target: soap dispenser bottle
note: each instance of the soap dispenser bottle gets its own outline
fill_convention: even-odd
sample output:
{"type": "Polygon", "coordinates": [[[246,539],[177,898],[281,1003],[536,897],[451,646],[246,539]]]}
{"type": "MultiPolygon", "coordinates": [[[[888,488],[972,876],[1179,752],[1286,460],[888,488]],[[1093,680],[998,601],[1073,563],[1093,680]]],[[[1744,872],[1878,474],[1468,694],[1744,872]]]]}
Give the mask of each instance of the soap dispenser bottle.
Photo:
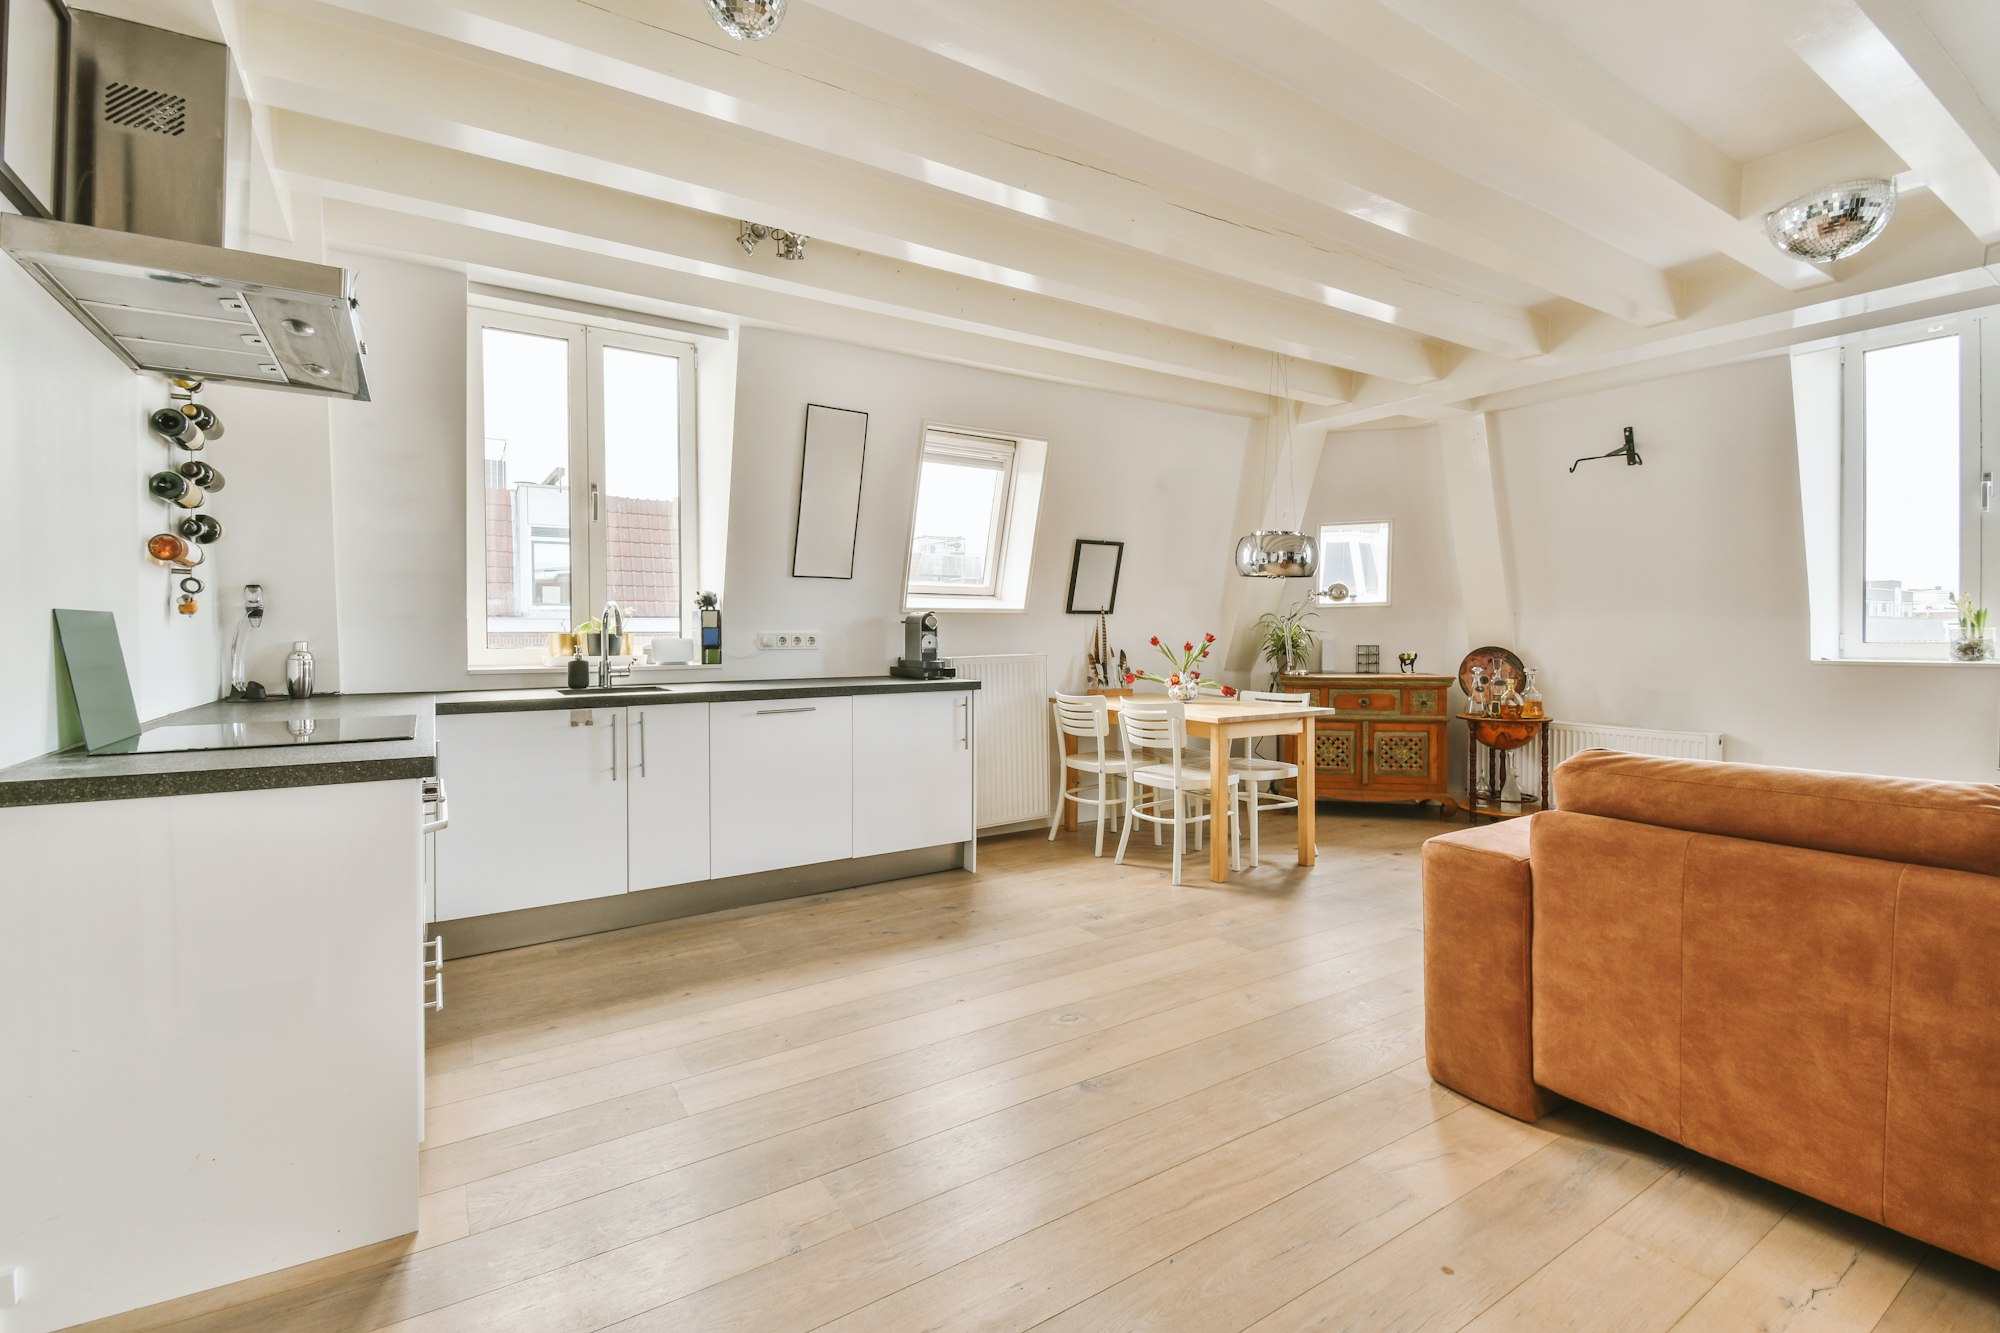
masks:
{"type": "Polygon", "coordinates": [[[303,699],[312,696],[314,687],[315,661],[306,641],[296,641],[286,663],[286,686],[288,695],[293,698],[303,699]]]}
{"type": "Polygon", "coordinates": [[[581,644],[573,647],[572,656],[567,665],[567,679],[569,689],[582,689],[588,687],[590,679],[589,663],[581,656],[581,644]]]}

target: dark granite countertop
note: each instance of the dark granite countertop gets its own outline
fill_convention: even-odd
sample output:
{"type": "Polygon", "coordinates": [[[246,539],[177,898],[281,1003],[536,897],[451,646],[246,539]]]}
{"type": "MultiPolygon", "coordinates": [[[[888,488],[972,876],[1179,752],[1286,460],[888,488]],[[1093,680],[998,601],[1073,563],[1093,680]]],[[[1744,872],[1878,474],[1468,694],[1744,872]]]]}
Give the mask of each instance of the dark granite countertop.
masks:
{"type": "Polygon", "coordinates": [[[620,693],[615,689],[600,695],[566,695],[555,689],[515,689],[445,693],[434,696],[438,716],[484,713],[665,704],[706,703],[978,689],[979,682],[968,679],[917,680],[886,676],[780,680],[667,683],[665,689],[620,693]]]}
{"type": "Polygon", "coordinates": [[[416,737],[406,741],[381,741],[140,754],[91,755],[78,748],[47,755],[0,770],[0,808],[431,777],[436,773],[435,716],[602,707],[978,689],[973,680],[916,681],[887,676],[768,681],[670,683],[666,690],[592,696],[567,696],[554,689],[518,689],[432,693],[332,695],[301,701],[282,698],[260,702],[222,701],[204,704],[148,722],[144,730],[171,725],[409,714],[416,718],[416,737]]]}
{"type": "Polygon", "coordinates": [[[171,725],[395,715],[414,715],[416,736],[407,741],[381,741],[156,753],[90,755],[78,747],[0,769],[0,807],[66,803],[431,777],[436,772],[433,697],[427,694],[326,695],[303,701],[281,698],[259,702],[217,701],[149,721],[142,730],[171,725]]]}

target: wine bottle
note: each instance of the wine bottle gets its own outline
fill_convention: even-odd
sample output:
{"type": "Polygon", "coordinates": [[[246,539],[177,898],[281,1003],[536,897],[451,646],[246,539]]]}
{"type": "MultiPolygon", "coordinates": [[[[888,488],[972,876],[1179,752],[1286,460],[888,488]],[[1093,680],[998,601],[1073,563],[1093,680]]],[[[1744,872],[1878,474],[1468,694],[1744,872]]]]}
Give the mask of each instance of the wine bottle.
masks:
{"type": "Polygon", "coordinates": [[[177,502],[191,489],[199,490],[195,483],[177,471],[163,471],[153,474],[148,481],[148,487],[152,494],[162,499],[177,502]]]}
{"type": "Polygon", "coordinates": [[[219,417],[206,405],[190,402],[181,409],[184,414],[189,417],[207,439],[221,439],[226,432],[219,417]]]}
{"type": "Polygon", "coordinates": [[[206,514],[191,514],[181,520],[177,527],[180,535],[199,544],[206,545],[222,539],[224,535],[223,525],[215,518],[206,514]]]}
{"type": "Polygon", "coordinates": [[[199,451],[205,445],[205,436],[196,422],[176,408],[163,408],[151,414],[148,424],[154,433],[169,442],[191,451],[199,451]]]}
{"type": "Polygon", "coordinates": [[[171,533],[159,533],[148,539],[147,552],[150,558],[159,563],[173,565],[184,564],[189,553],[188,543],[180,537],[171,533]]]}
{"type": "Polygon", "coordinates": [[[178,468],[179,473],[206,491],[213,492],[224,489],[224,479],[221,471],[208,462],[197,459],[182,463],[178,468]]]}
{"type": "Polygon", "coordinates": [[[196,509],[205,503],[206,493],[204,489],[189,481],[181,494],[171,497],[174,503],[184,509],[196,509]]]}

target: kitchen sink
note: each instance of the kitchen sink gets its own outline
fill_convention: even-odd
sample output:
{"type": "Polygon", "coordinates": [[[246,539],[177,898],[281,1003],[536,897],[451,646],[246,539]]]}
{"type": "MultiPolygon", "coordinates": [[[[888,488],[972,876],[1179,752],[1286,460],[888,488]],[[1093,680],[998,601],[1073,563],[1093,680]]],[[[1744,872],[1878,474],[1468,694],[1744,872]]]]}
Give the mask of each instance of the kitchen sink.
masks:
{"type": "Polygon", "coordinates": [[[651,695],[671,692],[671,687],[657,684],[634,684],[602,687],[558,688],[557,693],[567,696],[596,696],[605,697],[629,695],[651,695]]]}

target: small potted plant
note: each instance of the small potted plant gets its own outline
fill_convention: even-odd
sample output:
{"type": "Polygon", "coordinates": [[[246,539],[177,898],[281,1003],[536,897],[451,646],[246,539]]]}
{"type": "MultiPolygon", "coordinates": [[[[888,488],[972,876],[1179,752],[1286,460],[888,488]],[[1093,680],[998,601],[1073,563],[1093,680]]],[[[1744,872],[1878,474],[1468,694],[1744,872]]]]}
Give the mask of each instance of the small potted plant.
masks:
{"type": "Polygon", "coordinates": [[[1994,630],[1988,624],[1988,609],[1981,607],[1975,608],[1969,596],[1961,595],[1957,601],[1958,618],[1951,631],[1950,644],[1952,659],[1959,661],[1985,661],[1995,658],[1994,630]]]}
{"type": "Polygon", "coordinates": [[[1280,676],[1294,674],[1308,668],[1310,654],[1318,642],[1318,633],[1312,622],[1311,599],[1307,598],[1288,611],[1272,611],[1260,616],[1256,624],[1263,637],[1262,656],[1273,664],[1273,685],[1280,676]]]}
{"type": "Polygon", "coordinates": [[[1199,646],[1191,641],[1184,643],[1183,650],[1173,650],[1154,635],[1149,641],[1173,666],[1166,676],[1142,671],[1126,671],[1124,678],[1127,685],[1143,680],[1166,685],[1169,698],[1182,702],[1191,700],[1204,690],[1212,690],[1224,697],[1232,697],[1237,693],[1233,687],[1204,680],[1200,668],[1216,640],[1212,633],[1205,633],[1199,646]]]}

